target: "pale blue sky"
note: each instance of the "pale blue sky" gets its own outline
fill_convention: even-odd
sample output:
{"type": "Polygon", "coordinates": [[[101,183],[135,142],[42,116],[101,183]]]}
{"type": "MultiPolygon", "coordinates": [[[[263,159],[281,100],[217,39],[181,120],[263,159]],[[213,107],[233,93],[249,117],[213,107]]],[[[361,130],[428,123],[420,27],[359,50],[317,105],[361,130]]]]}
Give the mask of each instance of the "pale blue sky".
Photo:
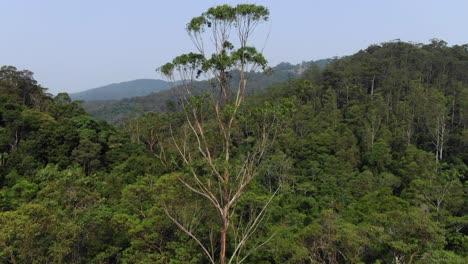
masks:
{"type": "Polygon", "coordinates": [[[351,54],[370,45],[399,38],[404,41],[425,42],[432,38],[441,38],[451,45],[468,43],[468,0],[347,0],[271,1],[261,0],[255,1],[173,0],[169,1],[143,0],[124,1],[112,0],[0,0],[0,65],[13,65],[19,68],[33,70],[36,79],[53,93],[61,91],[74,92],[112,83],[141,78],[159,78],[153,69],[182,53],[194,50],[184,28],[190,18],[199,15],[209,7],[220,4],[253,3],[268,6],[271,13],[271,24],[262,28],[263,34],[270,29],[270,34],[264,52],[272,65],[285,61],[293,63],[304,61],[351,54]]]}

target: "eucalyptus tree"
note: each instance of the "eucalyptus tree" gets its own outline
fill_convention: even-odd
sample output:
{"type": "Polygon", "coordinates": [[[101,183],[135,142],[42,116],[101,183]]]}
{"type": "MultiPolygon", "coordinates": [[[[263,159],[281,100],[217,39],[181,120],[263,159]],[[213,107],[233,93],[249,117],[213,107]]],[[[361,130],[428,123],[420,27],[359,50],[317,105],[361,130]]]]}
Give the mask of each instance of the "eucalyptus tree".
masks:
{"type": "Polygon", "coordinates": [[[200,16],[193,18],[187,25],[186,29],[198,52],[179,55],[171,62],[160,67],[158,71],[171,80],[181,80],[182,85],[178,92],[179,100],[183,107],[187,126],[178,128],[182,136],[177,137],[172,133],[173,142],[182,161],[186,173],[178,177],[185,187],[205,198],[219,217],[219,235],[214,242],[204,242],[193,231],[182,224],[174,213],[165,210],[177,226],[197,242],[212,263],[243,262],[252,250],[244,250],[247,253],[240,256],[250,236],[255,232],[271,198],[266,203],[249,221],[240,228],[235,217],[235,206],[252,181],[274,135],[274,127],[278,118],[275,110],[263,109],[256,114],[242,113],[242,108],[248,87],[248,79],[251,72],[268,69],[267,61],[259,50],[250,44],[252,35],[259,25],[269,20],[269,11],[266,7],[250,4],[240,4],[236,6],[224,5],[210,8],[200,16]],[[192,93],[195,81],[200,78],[207,78],[209,85],[203,95],[192,93]],[[261,115],[260,122],[256,123],[249,132],[241,131],[246,118],[261,115]],[[229,73],[237,70],[238,78],[234,79],[229,73]],[[231,240],[228,236],[230,229],[234,235],[231,240]],[[238,146],[243,144],[248,145],[243,148],[238,146]],[[248,142],[247,137],[255,139],[248,142]],[[233,248],[228,249],[231,243],[233,248]]]}

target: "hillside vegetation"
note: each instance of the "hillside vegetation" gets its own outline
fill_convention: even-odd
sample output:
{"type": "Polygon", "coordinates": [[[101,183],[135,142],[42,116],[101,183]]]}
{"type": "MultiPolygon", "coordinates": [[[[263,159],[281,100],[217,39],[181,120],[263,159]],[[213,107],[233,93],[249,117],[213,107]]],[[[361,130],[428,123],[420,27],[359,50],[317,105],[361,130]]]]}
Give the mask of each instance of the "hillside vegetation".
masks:
{"type": "MultiPolygon", "coordinates": [[[[338,59],[323,69],[311,67],[299,76],[267,87],[251,82],[249,87],[259,90],[247,97],[239,112],[239,121],[233,129],[232,167],[239,166],[242,153],[250,153],[268,120],[275,120],[274,135],[258,168],[258,172],[234,209],[233,218],[240,223],[254,219],[265,203],[270,203],[243,253],[248,263],[468,263],[468,44],[451,46],[439,39],[426,44],[391,42],[371,46],[351,56],[338,59]]],[[[154,95],[160,99],[130,98],[122,114],[142,106],[141,112],[158,111],[127,119],[117,128],[90,116],[65,93],[52,97],[34,80],[31,72],[5,66],[0,69],[0,263],[209,263],[196,242],[179,229],[167,215],[174,216],[217,252],[220,246],[212,241],[213,230],[218,230],[217,213],[202,196],[188,190],[178,179],[192,170],[201,173],[211,170],[197,161],[204,157],[193,155],[193,168],[184,167],[180,152],[198,150],[197,137],[186,138],[190,127],[182,105],[170,96],[154,95]],[[187,142],[179,150],[173,142],[187,142]]],[[[217,142],[216,133],[219,129],[214,114],[205,110],[206,89],[189,101],[199,107],[206,129],[208,142],[217,142]]],[[[232,253],[238,242],[236,238],[242,230],[242,226],[229,232],[228,253],[232,253]]],[[[112,109],[113,116],[121,110],[112,109]]],[[[218,147],[212,153],[223,152],[218,147]]]]}

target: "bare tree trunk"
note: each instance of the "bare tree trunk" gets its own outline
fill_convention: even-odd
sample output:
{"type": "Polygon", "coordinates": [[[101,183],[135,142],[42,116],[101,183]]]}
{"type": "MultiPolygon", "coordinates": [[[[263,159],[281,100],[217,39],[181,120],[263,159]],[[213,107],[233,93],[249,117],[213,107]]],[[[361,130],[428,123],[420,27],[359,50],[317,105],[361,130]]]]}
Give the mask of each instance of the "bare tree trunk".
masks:
{"type": "Polygon", "coordinates": [[[20,129],[16,128],[14,138],[14,140],[12,144],[10,144],[11,148],[11,151],[16,151],[18,147],[19,141],[19,137],[18,132],[19,134],[18,130],[20,129]]]}
{"type": "Polygon", "coordinates": [[[440,149],[439,153],[440,157],[439,157],[441,161],[443,157],[443,152],[445,136],[446,128],[445,118],[443,118],[440,131],[440,149]]]}
{"type": "Polygon", "coordinates": [[[441,160],[442,160],[443,156],[444,143],[445,139],[446,129],[445,117],[437,117],[437,125],[433,134],[433,135],[435,142],[433,143],[436,149],[436,160],[437,162],[441,160]]]}
{"type": "Polygon", "coordinates": [[[413,133],[411,128],[407,128],[406,132],[407,140],[407,145],[408,147],[411,143],[411,141],[412,135],[413,133]]]}
{"type": "Polygon", "coordinates": [[[455,92],[453,92],[452,103],[452,110],[451,119],[451,123],[453,126],[455,119],[455,92]]]}
{"type": "Polygon", "coordinates": [[[373,96],[374,92],[375,79],[375,75],[374,73],[373,78],[371,82],[371,96],[373,96]]]}
{"type": "MultiPolygon", "coordinates": [[[[220,240],[221,245],[219,246],[221,247],[220,254],[220,264],[225,264],[226,262],[227,239],[230,221],[229,216],[229,212],[227,212],[227,213],[224,217],[223,221],[223,225],[221,229],[220,240]]],[[[225,210],[229,211],[229,209],[227,207],[225,210]]]]}

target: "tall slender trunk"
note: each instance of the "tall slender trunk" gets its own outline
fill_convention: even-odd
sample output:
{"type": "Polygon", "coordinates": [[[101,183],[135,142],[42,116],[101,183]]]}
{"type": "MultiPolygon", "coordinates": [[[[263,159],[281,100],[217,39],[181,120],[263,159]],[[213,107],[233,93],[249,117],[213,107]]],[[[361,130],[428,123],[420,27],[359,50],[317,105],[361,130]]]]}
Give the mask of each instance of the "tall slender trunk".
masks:
{"type": "Polygon", "coordinates": [[[440,147],[439,156],[439,160],[442,160],[443,158],[443,152],[445,137],[446,128],[445,117],[442,121],[440,132],[440,147]]]}
{"type": "Polygon", "coordinates": [[[439,156],[440,142],[440,121],[438,117],[437,119],[437,127],[435,135],[436,135],[436,141],[435,145],[436,149],[436,162],[440,161],[439,160],[439,156]]]}
{"type": "MultiPolygon", "coordinates": [[[[226,264],[226,253],[227,249],[228,233],[230,222],[230,204],[229,177],[229,173],[225,170],[224,176],[224,180],[223,201],[224,205],[223,212],[221,216],[222,220],[222,225],[220,233],[220,264],[226,264]]],[[[229,162],[229,154],[226,154],[225,160],[229,162]]],[[[230,146],[229,141],[226,141],[226,147],[230,146]]]]}
{"type": "MultiPolygon", "coordinates": [[[[222,225],[220,233],[220,257],[219,255],[220,260],[220,264],[225,264],[226,262],[227,247],[228,237],[228,233],[230,222],[230,209],[229,200],[228,196],[225,196],[225,201],[227,201],[223,209],[222,221],[222,225]]],[[[228,195],[228,190],[226,187],[225,191],[225,195],[228,195]]]]}
{"type": "Polygon", "coordinates": [[[220,238],[220,244],[221,242],[220,248],[221,246],[220,253],[220,264],[225,264],[226,262],[226,258],[227,240],[227,235],[229,227],[229,217],[228,214],[224,220],[223,218],[223,225],[221,229],[220,238]]]}
{"type": "Polygon", "coordinates": [[[373,75],[373,78],[371,82],[371,96],[373,96],[374,92],[375,79],[375,75],[373,75]]]}
{"type": "Polygon", "coordinates": [[[407,142],[407,146],[409,146],[411,144],[412,130],[413,129],[409,128],[406,130],[407,142]]]}
{"type": "Polygon", "coordinates": [[[452,109],[451,120],[451,124],[453,125],[455,121],[455,92],[453,92],[452,101],[452,109]]]}
{"type": "Polygon", "coordinates": [[[11,150],[12,152],[17,150],[18,149],[19,139],[19,130],[20,129],[16,128],[14,136],[14,140],[13,143],[10,143],[11,150]]]}

